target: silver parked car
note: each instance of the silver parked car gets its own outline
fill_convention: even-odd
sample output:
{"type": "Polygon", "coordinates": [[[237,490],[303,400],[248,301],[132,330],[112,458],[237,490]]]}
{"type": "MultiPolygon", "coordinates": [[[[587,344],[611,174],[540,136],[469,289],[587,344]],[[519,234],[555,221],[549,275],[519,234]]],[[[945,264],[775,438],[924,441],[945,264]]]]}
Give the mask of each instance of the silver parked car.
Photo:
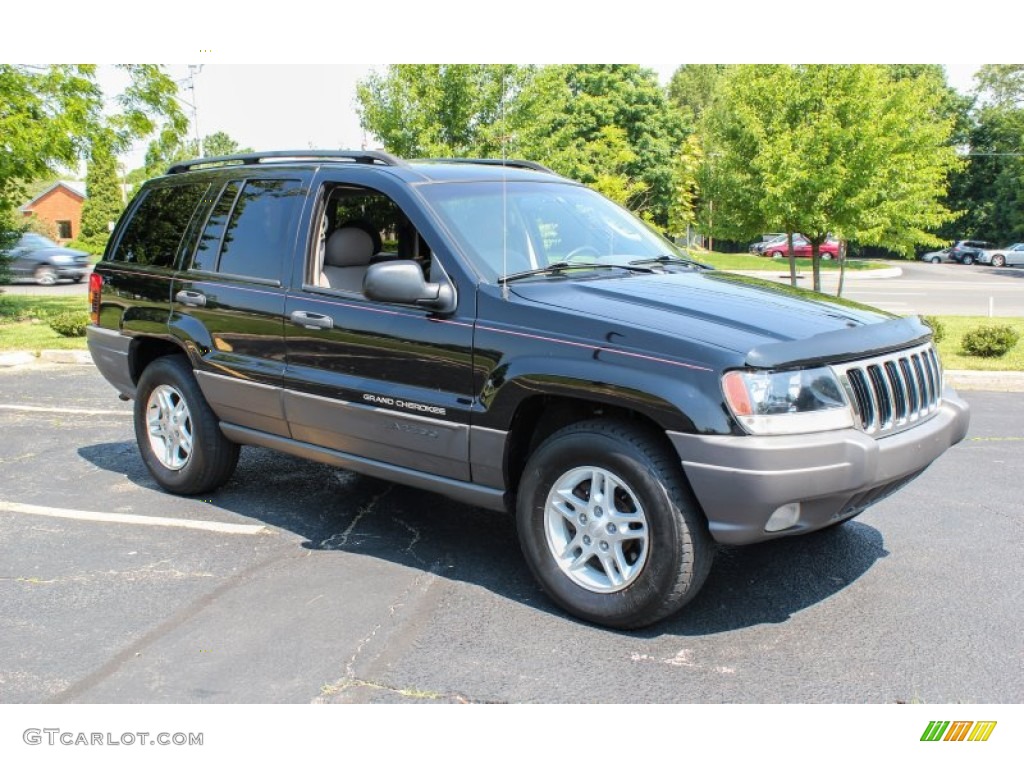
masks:
{"type": "Polygon", "coordinates": [[[1008,246],[1002,249],[982,251],[976,259],[979,264],[984,264],[997,267],[1012,266],[1019,266],[1024,265],[1024,243],[1017,243],[1008,246]]]}

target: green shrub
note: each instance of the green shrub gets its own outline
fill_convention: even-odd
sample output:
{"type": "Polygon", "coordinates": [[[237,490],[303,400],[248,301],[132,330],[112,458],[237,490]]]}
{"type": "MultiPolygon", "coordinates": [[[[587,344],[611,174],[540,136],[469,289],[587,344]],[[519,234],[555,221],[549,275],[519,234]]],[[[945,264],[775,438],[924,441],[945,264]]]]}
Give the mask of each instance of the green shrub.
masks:
{"type": "Polygon", "coordinates": [[[922,316],[921,318],[922,322],[932,330],[933,336],[933,342],[937,344],[941,342],[945,336],[945,330],[944,326],[939,318],[935,316],[922,316]]]}
{"type": "Polygon", "coordinates": [[[1008,325],[994,325],[990,326],[982,326],[969,330],[964,336],[962,342],[962,350],[964,354],[982,357],[1000,357],[1007,353],[1018,342],[1020,335],[1014,328],[1008,325]]]}
{"type": "Polygon", "coordinates": [[[106,244],[107,236],[100,239],[89,240],[83,239],[78,239],[72,240],[66,243],[66,247],[77,250],[83,251],[94,256],[102,256],[106,244]]]}
{"type": "Polygon", "coordinates": [[[48,320],[49,326],[57,333],[62,336],[69,337],[81,337],[86,335],[86,327],[89,322],[89,314],[85,311],[67,311],[52,316],[48,320]]]}

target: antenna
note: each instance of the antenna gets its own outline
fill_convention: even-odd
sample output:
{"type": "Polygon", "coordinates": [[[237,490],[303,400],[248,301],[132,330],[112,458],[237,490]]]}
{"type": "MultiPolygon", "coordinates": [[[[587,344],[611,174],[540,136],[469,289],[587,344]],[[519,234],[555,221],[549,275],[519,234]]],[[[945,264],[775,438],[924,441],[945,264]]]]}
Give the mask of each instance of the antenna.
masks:
{"type": "Polygon", "coordinates": [[[506,71],[503,67],[501,77],[500,107],[501,119],[502,178],[502,298],[507,301],[509,297],[509,290],[507,278],[507,167],[505,163],[507,159],[507,129],[505,115],[506,71]]]}

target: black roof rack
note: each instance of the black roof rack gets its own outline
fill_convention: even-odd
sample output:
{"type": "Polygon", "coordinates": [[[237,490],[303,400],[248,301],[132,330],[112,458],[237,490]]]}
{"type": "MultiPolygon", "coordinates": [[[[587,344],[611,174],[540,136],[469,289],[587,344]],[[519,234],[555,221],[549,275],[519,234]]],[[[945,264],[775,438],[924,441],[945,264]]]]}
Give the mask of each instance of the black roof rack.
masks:
{"type": "Polygon", "coordinates": [[[426,162],[492,165],[533,170],[553,175],[558,175],[554,170],[534,161],[520,159],[484,158],[460,158],[423,158],[411,162],[426,162]]]}
{"type": "Polygon", "coordinates": [[[358,163],[391,166],[406,165],[405,161],[386,152],[373,150],[358,151],[354,150],[278,150],[194,159],[173,164],[168,170],[167,174],[175,174],[187,172],[198,167],[221,165],[256,165],[267,161],[308,160],[341,160],[358,163]]]}

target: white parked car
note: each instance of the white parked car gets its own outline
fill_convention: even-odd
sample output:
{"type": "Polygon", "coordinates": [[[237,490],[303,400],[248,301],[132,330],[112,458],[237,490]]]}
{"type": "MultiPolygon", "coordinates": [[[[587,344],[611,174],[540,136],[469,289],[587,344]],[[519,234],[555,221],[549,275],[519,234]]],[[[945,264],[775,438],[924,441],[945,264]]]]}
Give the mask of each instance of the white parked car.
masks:
{"type": "Polygon", "coordinates": [[[977,263],[989,265],[997,267],[1024,265],[1024,243],[1016,243],[1002,249],[982,251],[976,258],[977,263]]]}

